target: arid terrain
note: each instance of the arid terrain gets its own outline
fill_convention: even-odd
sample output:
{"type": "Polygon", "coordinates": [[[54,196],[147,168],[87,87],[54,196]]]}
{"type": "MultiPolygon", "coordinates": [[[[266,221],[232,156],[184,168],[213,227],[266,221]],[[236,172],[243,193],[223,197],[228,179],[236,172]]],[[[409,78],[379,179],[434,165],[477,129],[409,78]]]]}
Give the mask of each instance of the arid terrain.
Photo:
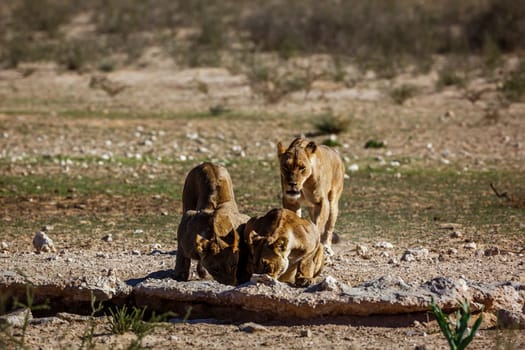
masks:
{"type": "MultiPolygon", "coordinates": [[[[325,80],[313,81],[308,90],[287,94],[278,103],[268,103],[251,87],[244,75],[217,68],[174,69],[155,56],[146,69],[134,68],[103,74],[64,72],[52,64],[34,64],[0,72],[0,208],[1,236],[0,271],[20,271],[30,279],[49,278],[57,281],[113,274],[123,281],[141,279],[156,271],[172,269],[175,262],[176,230],[181,214],[181,192],[185,174],[200,161],[209,160],[225,164],[231,174],[240,211],[254,217],[280,205],[280,187],[275,143],[291,141],[296,135],[308,135],[320,143],[332,139],[345,161],[347,176],[336,229],[342,241],[334,246],[335,255],[318,280],[331,276],[351,287],[382,276],[397,276],[407,283],[421,283],[437,277],[463,278],[469,281],[525,283],[525,103],[500,104],[497,81],[478,78],[459,88],[455,86],[436,89],[437,74],[403,74],[387,80],[362,71],[352,86],[325,80]],[[45,225],[57,251],[35,254],[32,242],[34,233],[45,225]],[[344,130],[335,136],[320,133],[315,125],[328,116],[348,122],[344,130]],[[396,104],[392,99],[391,90],[406,83],[418,87],[417,93],[396,104]],[[406,249],[427,249],[417,260],[401,259],[406,249]],[[93,80],[123,87],[115,95],[93,80]],[[364,147],[371,140],[384,142],[380,148],[364,147]],[[481,94],[476,100],[468,99],[467,92],[481,94]]],[[[448,344],[430,315],[321,317],[313,320],[280,321],[274,318],[260,323],[264,329],[251,332],[241,331],[242,320],[191,318],[183,323],[181,314],[169,323],[160,323],[142,341],[144,348],[242,348],[411,349],[446,349],[448,344]]],[[[95,324],[85,317],[47,311],[34,311],[37,318],[26,328],[24,343],[29,348],[53,349],[87,347],[85,337],[93,323],[94,348],[126,349],[137,338],[131,331],[119,336],[109,331],[107,317],[97,318],[95,324]]],[[[519,349],[525,347],[524,331],[497,330],[494,310],[485,312],[482,327],[469,349],[519,349]]],[[[6,345],[15,347],[8,334],[19,340],[23,333],[18,327],[1,336],[6,345]]],[[[511,67],[518,59],[510,57],[507,61],[511,67]]],[[[73,304],[67,312],[81,312],[73,304]]]]}

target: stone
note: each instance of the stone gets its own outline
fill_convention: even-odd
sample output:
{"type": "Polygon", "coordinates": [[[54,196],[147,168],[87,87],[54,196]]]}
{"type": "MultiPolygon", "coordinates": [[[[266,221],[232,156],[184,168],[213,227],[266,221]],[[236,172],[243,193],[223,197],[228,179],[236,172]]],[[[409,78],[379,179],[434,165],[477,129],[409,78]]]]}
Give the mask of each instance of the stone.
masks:
{"type": "Polygon", "coordinates": [[[0,316],[0,323],[9,325],[15,327],[23,327],[27,317],[27,322],[30,322],[33,318],[32,311],[28,308],[21,308],[7,314],[0,316]]]}
{"type": "Polygon", "coordinates": [[[497,313],[497,324],[498,328],[509,329],[525,329],[525,313],[508,310],[504,309],[500,309],[497,313]]]}
{"type": "Polygon", "coordinates": [[[447,250],[447,254],[450,255],[456,255],[458,254],[458,250],[455,248],[448,248],[447,250]]]}
{"type": "Polygon", "coordinates": [[[453,231],[450,235],[451,238],[460,238],[464,235],[459,231],[453,231]]]}
{"type": "Polygon", "coordinates": [[[477,248],[477,246],[475,242],[469,242],[464,245],[464,249],[469,250],[476,250],[477,248]]]}
{"type": "Polygon", "coordinates": [[[304,329],[306,330],[301,330],[300,335],[302,337],[308,337],[308,338],[312,336],[312,333],[310,329],[304,329]]]}
{"type": "Polygon", "coordinates": [[[395,247],[389,242],[379,242],[375,244],[374,247],[379,248],[389,249],[393,249],[395,247]]]}
{"type": "Polygon", "coordinates": [[[357,255],[362,257],[367,255],[368,253],[368,247],[366,245],[358,244],[356,246],[356,251],[357,255]]]}
{"type": "Polygon", "coordinates": [[[37,231],[33,239],[33,245],[36,250],[37,253],[46,252],[56,252],[56,248],[55,247],[52,239],[43,231],[37,231]]]}
{"type": "Polygon", "coordinates": [[[423,260],[428,258],[429,251],[425,248],[413,248],[405,251],[401,258],[402,261],[410,262],[415,261],[423,260]]]}
{"type": "Polygon", "coordinates": [[[493,256],[498,255],[500,254],[500,250],[499,247],[495,246],[485,249],[484,254],[486,256],[493,256]]]}
{"type": "Polygon", "coordinates": [[[102,237],[102,239],[103,241],[108,242],[112,242],[113,240],[112,234],[110,233],[107,234],[102,237]]]}
{"type": "Polygon", "coordinates": [[[268,330],[267,328],[259,324],[252,322],[247,322],[249,323],[244,323],[240,325],[239,326],[239,330],[245,332],[250,333],[263,332],[267,332],[268,330]]]}
{"type": "Polygon", "coordinates": [[[9,246],[7,242],[3,241],[1,242],[0,243],[0,251],[6,253],[4,252],[8,252],[9,248],[9,246]]]}

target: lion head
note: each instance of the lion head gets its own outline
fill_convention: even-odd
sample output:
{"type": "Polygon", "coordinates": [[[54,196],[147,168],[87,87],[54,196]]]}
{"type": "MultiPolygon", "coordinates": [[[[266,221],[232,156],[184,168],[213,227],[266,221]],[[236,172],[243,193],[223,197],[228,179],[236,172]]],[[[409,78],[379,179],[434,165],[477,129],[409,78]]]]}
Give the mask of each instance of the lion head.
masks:
{"type": "Polygon", "coordinates": [[[273,278],[277,279],[287,271],[289,263],[288,256],[289,251],[288,246],[288,239],[285,237],[278,237],[280,238],[262,236],[252,230],[248,235],[248,245],[250,248],[250,260],[248,264],[251,273],[263,274],[267,274],[273,278]]]}
{"type": "Polygon", "coordinates": [[[228,243],[227,240],[215,235],[210,239],[206,239],[200,235],[196,235],[196,250],[199,255],[202,265],[211,275],[214,279],[223,284],[232,285],[237,285],[237,273],[239,258],[239,237],[237,232],[232,231],[233,242],[228,243]]]}
{"type": "Polygon", "coordinates": [[[304,183],[312,174],[312,155],[317,151],[317,146],[315,142],[306,140],[301,138],[296,138],[286,150],[281,142],[278,143],[278,156],[280,163],[281,178],[284,195],[291,199],[299,199],[304,183]]]}

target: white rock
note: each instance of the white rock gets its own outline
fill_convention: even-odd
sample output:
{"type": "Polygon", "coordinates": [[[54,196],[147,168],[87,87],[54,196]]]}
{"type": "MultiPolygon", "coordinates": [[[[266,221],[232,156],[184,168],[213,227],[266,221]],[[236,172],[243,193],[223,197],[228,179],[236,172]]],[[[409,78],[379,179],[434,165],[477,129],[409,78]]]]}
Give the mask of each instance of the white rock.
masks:
{"type": "Polygon", "coordinates": [[[350,164],[352,165],[348,166],[348,171],[353,172],[355,172],[359,170],[359,165],[354,163],[355,164],[350,164]]]}
{"type": "Polygon", "coordinates": [[[141,229],[135,229],[133,233],[136,234],[142,234],[144,231],[141,229]]]}
{"type": "Polygon", "coordinates": [[[476,250],[477,248],[477,246],[475,242],[470,242],[464,245],[464,249],[471,250],[476,250]]]}
{"type": "Polygon", "coordinates": [[[390,164],[390,166],[395,167],[399,167],[401,165],[399,161],[391,161],[390,164]]]}
{"type": "Polygon", "coordinates": [[[141,255],[140,251],[138,250],[132,250],[131,254],[134,255],[141,255]]]}
{"type": "Polygon", "coordinates": [[[455,248],[450,248],[447,250],[447,254],[450,255],[456,255],[458,254],[458,250],[455,248]]]}
{"type": "Polygon", "coordinates": [[[41,231],[37,231],[33,239],[33,245],[37,252],[37,253],[44,252],[56,252],[56,250],[54,244],[52,240],[45,232],[41,231]]]}
{"type": "Polygon", "coordinates": [[[191,140],[195,140],[199,138],[199,134],[195,132],[190,132],[186,134],[186,137],[191,140]]]}
{"type": "Polygon", "coordinates": [[[0,244],[0,250],[4,252],[8,251],[9,246],[7,242],[3,241],[0,244]]]}
{"type": "Polygon", "coordinates": [[[0,316],[0,324],[3,323],[8,324],[14,327],[23,327],[25,323],[27,317],[27,322],[28,322],[33,319],[32,311],[28,308],[22,308],[24,309],[19,309],[7,314],[0,316]]]}
{"type": "Polygon", "coordinates": [[[459,231],[453,231],[450,235],[451,238],[460,238],[464,235],[459,231]]]}
{"type": "Polygon", "coordinates": [[[106,234],[106,235],[102,237],[102,241],[103,240],[107,242],[112,242],[113,240],[112,234],[110,233],[106,234]]]}
{"type": "Polygon", "coordinates": [[[401,259],[403,261],[405,261],[409,262],[417,260],[417,261],[422,260],[427,258],[429,253],[428,249],[424,248],[412,248],[414,249],[410,249],[406,250],[401,259]]]}
{"type": "Polygon", "coordinates": [[[364,245],[360,244],[357,244],[356,247],[356,252],[358,256],[363,256],[367,255],[368,251],[368,247],[364,245]]]}
{"type": "Polygon", "coordinates": [[[389,249],[393,249],[394,246],[389,242],[379,242],[375,244],[374,247],[379,248],[389,249]]]}

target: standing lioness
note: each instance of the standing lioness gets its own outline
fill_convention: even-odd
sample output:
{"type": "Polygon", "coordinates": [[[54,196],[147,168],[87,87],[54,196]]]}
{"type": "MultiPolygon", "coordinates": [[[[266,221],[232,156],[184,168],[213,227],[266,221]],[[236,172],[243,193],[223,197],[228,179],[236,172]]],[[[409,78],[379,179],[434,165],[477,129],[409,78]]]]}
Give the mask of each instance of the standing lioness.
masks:
{"type": "Polygon", "coordinates": [[[183,190],[183,216],[177,232],[177,250],[175,272],[175,279],[184,281],[188,280],[192,258],[198,260],[197,272],[202,279],[206,274],[206,270],[218,281],[224,284],[236,285],[249,279],[245,271],[245,259],[242,255],[246,251],[242,248],[243,242],[238,231],[240,226],[250,218],[239,212],[235,201],[232,182],[228,171],[222,166],[210,163],[204,163],[190,170],[186,178],[183,190]],[[243,266],[239,269],[239,261],[243,266]]]}
{"type": "Polygon", "coordinates": [[[321,234],[321,241],[325,247],[328,254],[333,254],[331,247],[333,233],[338,213],[338,202],[342,194],[344,182],[344,164],[339,154],[329,147],[301,138],[296,138],[286,150],[280,141],[277,148],[280,164],[283,206],[301,216],[301,205],[306,205],[309,210],[310,218],[321,234]]]}

